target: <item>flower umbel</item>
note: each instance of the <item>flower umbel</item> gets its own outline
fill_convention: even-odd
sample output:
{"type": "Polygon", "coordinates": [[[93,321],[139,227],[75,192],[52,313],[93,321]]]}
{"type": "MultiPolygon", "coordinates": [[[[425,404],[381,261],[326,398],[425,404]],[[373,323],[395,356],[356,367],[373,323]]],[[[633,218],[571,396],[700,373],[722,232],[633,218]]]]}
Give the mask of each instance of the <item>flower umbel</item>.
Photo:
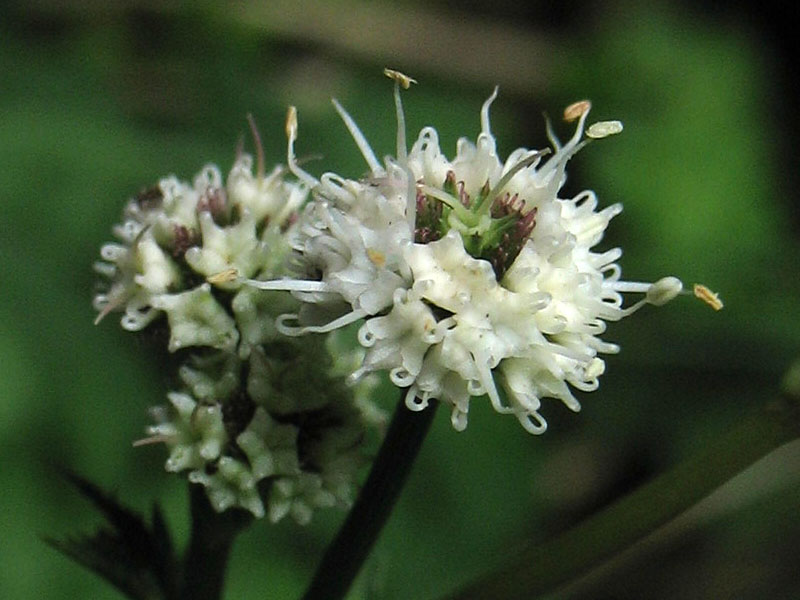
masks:
{"type": "Polygon", "coordinates": [[[669,276],[653,284],[621,281],[620,249],[592,252],[621,205],[615,204],[599,210],[595,194],[587,190],[572,198],[560,198],[568,160],[587,143],[622,131],[619,121],[601,122],[585,128],[590,106],[588,100],[567,107],[565,120],[578,120],[574,135],[562,145],[548,127],[552,150],[517,149],[501,162],[490,127],[489,110],[498,90],[483,104],[477,141],[460,138],[452,161],[441,152],[435,128],[424,127],[409,151],[405,143],[405,122],[399,90],[414,81],[387,71],[393,80],[398,128],[396,154],[380,162],[354,121],[335,100],[335,106],[368,164],[369,175],[362,179],[350,179],[328,172],[318,180],[300,168],[293,155],[298,129],[293,109],[287,122],[289,169],[310,186],[313,196],[290,234],[292,275],[283,279],[248,283],[264,290],[289,290],[302,303],[298,311],[280,316],[277,329],[289,335],[331,331],[360,320],[359,342],[368,351],[350,380],[384,369],[394,384],[407,390],[406,405],[422,411],[433,398],[451,404],[453,427],[465,429],[471,397],[486,395],[497,412],[514,414],[529,433],[543,433],[547,425],[540,411],[542,398],[557,398],[575,412],[581,408],[571,389],[595,390],[606,365],[598,354],[617,352],[618,347],[601,339],[607,323],[629,315],[645,304],[662,304],[681,292],[681,281],[669,276]],[[624,308],[623,293],[644,294],[640,301],[624,308]]]}

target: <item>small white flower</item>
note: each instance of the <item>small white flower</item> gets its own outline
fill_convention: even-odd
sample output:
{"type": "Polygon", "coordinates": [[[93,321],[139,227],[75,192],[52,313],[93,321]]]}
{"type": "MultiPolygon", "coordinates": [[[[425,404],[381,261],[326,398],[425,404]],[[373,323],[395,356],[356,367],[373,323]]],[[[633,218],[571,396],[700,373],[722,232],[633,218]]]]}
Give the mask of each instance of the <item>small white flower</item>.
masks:
{"type": "Polygon", "coordinates": [[[237,436],[236,441],[238,446],[245,454],[254,476],[258,481],[268,476],[292,474],[297,473],[299,469],[297,450],[297,441],[298,427],[280,424],[271,417],[262,407],[258,407],[250,423],[244,431],[237,436]]]}
{"type": "MultiPolygon", "coordinates": [[[[245,208],[238,223],[223,228],[216,224],[210,212],[204,212],[199,215],[200,228],[203,245],[190,248],[185,252],[185,260],[194,271],[208,277],[229,269],[235,269],[239,273],[247,277],[251,277],[262,268],[270,251],[269,247],[257,238],[256,223],[250,213],[245,208]]],[[[235,281],[218,283],[219,287],[235,286],[235,281]]]]}
{"type": "Polygon", "coordinates": [[[452,161],[440,151],[436,130],[426,126],[408,152],[398,84],[408,81],[390,73],[395,82],[398,129],[396,155],[380,163],[353,119],[334,101],[371,172],[358,182],[329,173],[317,180],[297,166],[293,148],[297,133],[296,114],[291,110],[287,124],[289,168],[312,189],[312,197],[291,235],[293,275],[280,280],[249,283],[264,290],[288,290],[303,303],[298,311],[281,316],[277,328],[290,335],[331,331],[363,319],[358,339],[368,352],[352,376],[354,381],[371,372],[385,369],[396,386],[407,388],[406,405],[420,411],[434,397],[451,405],[454,428],[466,428],[470,398],[486,394],[497,412],[514,414],[528,431],[541,434],[547,426],[539,411],[542,398],[558,398],[576,412],[581,407],[569,389],[595,390],[605,365],[597,353],[617,352],[617,347],[600,339],[608,321],[620,320],[646,303],[662,304],[680,292],[681,282],[670,277],[653,284],[621,281],[618,248],[599,253],[591,251],[621,207],[618,203],[598,211],[595,195],[588,190],[571,199],[559,198],[568,160],[589,140],[619,133],[623,127],[616,121],[594,124],[583,137],[590,106],[586,100],[568,107],[564,118],[578,121],[574,135],[562,146],[548,128],[553,151],[516,150],[504,161],[499,160],[489,122],[489,108],[496,95],[496,89],[481,110],[481,131],[475,142],[460,138],[452,161]],[[623,293],[644,293],[644,299],[624,309],[623,293]]]}
{"type": "Polygon", "coordinates": [[[280,478],[275,481],[270,491],[269,502],[269,520],[274,523],[289,515],[300,525],[305,525],[310,522],[314,508],[332,507],[335,503],[335,498],[332,493],[324,489],[321,478],[313,473],[303,473],[295,477],[289,478],[280,478]]]}
{"type": "Polygon", "coordinates": [[[273,225],[281,226],[305,203],[306,191],[305,187],[286,182],[286,171],[284,166],[276,166],[269,175],[252,174],[252,158],[244,153],[234,164],[228,176],[226,187],[229,198],[233,204],[241,207],[249,212],[255,222],[262,222],[267,220],[273,225]]]}
{"type": "Polygon", "coordinates": [[[240,362],[236,356],[228,353],[218,352],[201,358],[196,356],[191,358],[189,362],[180,367],[178,373],[181,380],[190,391],[193,397],[197,398],[200,402],[210,403],[229,398],[235,394],[240,384],[239,372],[240,362]]]}
{"type": "Polygon", "coordinates": [[[229,456],[224,456],[217,461],[215,473],[198,470],[189,473],[187,478],[190,482],[204,485],[209,502],[218,513],[233,507],[240,507],[250,511],[257,518],[263,517],[265,513],[264,505],[256,487],[258,482],[246,463],[229,456]]]}
{"type": "Polygon", "coordinates": [[[147,432],[151,437],[139,442],[165,442],[171,452],[165,466],[167,471],[177,472],[189,469],[195,470],[203,468],[206,463],[217,459],[228,440],[222,417],[221,407],[216,404],[200,404],[189,394],[172,392],[167,395],[171,405],[171,409],[160,407],[153,409],[154,416],[159,423],[148,428],[147,432]]]}

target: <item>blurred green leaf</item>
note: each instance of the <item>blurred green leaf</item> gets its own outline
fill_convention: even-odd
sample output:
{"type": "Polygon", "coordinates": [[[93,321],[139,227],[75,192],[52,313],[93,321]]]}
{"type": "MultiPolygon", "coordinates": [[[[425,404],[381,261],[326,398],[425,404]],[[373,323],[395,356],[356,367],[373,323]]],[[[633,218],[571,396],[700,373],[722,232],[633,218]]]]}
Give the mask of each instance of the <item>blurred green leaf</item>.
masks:
{"type": "Polygon", "coordinates": [[[83,495],[89,499],[108,521],[110,528],[102,528],[92,535],[64,540],[45,538],[48,543],[82,565],[104,578],[130,598],[137,600],[168,600],[177,598],[177,575],[171,540],[160,509],[154,505],[151,525],[147,525],[141,516],[124,507],[115,499],[87,480],[70,473],[67,478],[83,495]]]}

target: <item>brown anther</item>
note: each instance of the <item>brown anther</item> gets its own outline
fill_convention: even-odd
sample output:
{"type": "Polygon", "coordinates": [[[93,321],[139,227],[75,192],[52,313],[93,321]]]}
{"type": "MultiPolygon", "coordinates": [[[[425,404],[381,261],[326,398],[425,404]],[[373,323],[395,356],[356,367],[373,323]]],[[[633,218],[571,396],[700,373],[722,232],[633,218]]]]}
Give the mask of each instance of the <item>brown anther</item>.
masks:
{"type": "Polygon", "coordinates": [[[569,105],[564,109],[563,118],[566,122],[571,122],[576,120],[590,110],[591,106],[591,102],[588,100],[582,100],[569,105]]]}
{"type": "Polygon", "coordinates": [[[146,210],[153,210],[159,208],[163,199],[163,195],[159,186],[154,186],[143,190],[138,194],[136,195],[134,199],[141,209],[146,210]]]}
{"type": "Polygon", "coordinates": [[[176,258],[182,257],[188,249],[197,243],[197,236],[195,232],[182,225],[175,225],[173,228],[173,232],[172,255],[176,258]]]}
{"type": "Polygon", "coordinates": [[[224,188],[220,188],[208,187],[198,201],[196,208],[198,214],[206,211],[210,213],[215,222],[222,225],[221,221],[226,217],[227,203],[227,195],[224,188]]]}
{"type": "Polygon", "coordinates": [[[469,195],[466,191],[464,181],[457,182],[457,196],[462,205],[469,209],[471,203],[471,199],[469,195]]]}

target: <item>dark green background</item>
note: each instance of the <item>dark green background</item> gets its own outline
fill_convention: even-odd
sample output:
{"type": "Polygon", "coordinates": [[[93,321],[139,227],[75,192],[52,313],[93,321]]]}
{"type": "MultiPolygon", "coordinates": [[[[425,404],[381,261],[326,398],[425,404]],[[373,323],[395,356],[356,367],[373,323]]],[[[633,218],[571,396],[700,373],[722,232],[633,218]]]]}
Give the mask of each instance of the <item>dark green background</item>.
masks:
{"type": "MultiPolygon", "coordinates": [[[[93,263],[128,197],[170,172],[187,179],[209,160],[228,170],[248,111],[258,120],[269,162],[285,160],[283,120],[289,102],[300,109],[299,155],[322,154],[326,168],[357,178],[366,167],[327,99],[334,95],[350,110],[379,154],[393,152],[395,129],[390,84],[380,73],[385,65],[406,71],[421,82],[405,95],[410,138],[427,123],[438,127],[444,151],[452,157],[457,137],[477,135],[479,108],[497,81],[502,85],[492,121],[502,157],[518,146],[545,147],[543,109],[555,116],[572,100],[592,98],[595,119],[622,119],[624,134],[589,146],[571,162],[564,196],[594,188],[604,206],[621,200],[626,210],[613,221],[602,247],[622,245],[624,278],[648,281],[670,274],[719,290],[727,306],[719,314],[688,296],[611,326],[605,338],[622,344],[622,354],[609,357],[600,391],[580,396],[584,410],[576,416],[552,400],[544,408],[551,430],[539,438],[475,400],[467,432],[456,433],[443,410],[393,517],[351,597],[431,599],[512,558],[525,539],[544,539],[676,462],[777,392],[781,374],[800,351],[798,223],[791,144],[798,138],[787,111],[792,104],[781,78],[785,64],[769,31],[740,11],[722,15],[659,3],[644,9],[626,3],[519,7],[509,2],[368,4],[336,1],[324,21],[296,2],[260,13],[242,5],[190,4],[191,8],[153,8],[158,4],[86,4],[66,10],[48,3],[7,5],[0,17],[0,413],[0,598],[118,598],[115,590],[46,546],[39,537],[90,531],[100,520],[57,473],[64,466],[91,478],[142,511],[157,499],[165,505],[178,540],[186,539],[185,484],[163,471],[164,451],[159,447],[131,448],[148,422],[146,407],[162,402],[170,378],[140,341],[122,331],[113,316],[92,327],[93,263]],[[363,25],[362,15],[384,15],[387,31],[418,40],[375,39],[363,25]],[[441,48],[430,36],[445,29],[452,47],[441,48]],[[520,40],[538,47],[536,54],[519,53],[520,40]]],[[[795,443],[747,472],[691,512],[620,559],[554,598],[791,598],[800,584],[795,551],[800,541],[800,449],[795,443]]],[[[259,523],[242,535],[232,557],[227,598],[277,599],[297,597],[343,515],[331,510],[316,513],[311,526],[259,523]]],[[[381,401],[391,410],[394,392],[381,401]]]]}

